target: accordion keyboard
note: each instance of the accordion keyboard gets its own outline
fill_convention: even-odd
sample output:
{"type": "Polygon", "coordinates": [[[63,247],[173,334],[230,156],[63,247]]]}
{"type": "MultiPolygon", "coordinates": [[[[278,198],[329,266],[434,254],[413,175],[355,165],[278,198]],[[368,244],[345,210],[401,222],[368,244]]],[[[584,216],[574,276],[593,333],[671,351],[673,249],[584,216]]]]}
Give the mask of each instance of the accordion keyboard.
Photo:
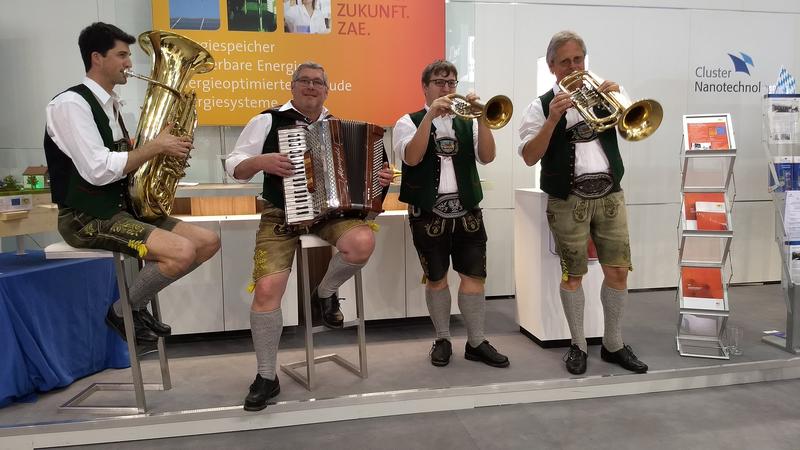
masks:
{"type": "Polygon", "coordinates": [[[319,212],[315,210],[311,193],[308,190],[306,179],[306,169],[304,163],[304,155],[307,148],[304,129],[295,128],[278,130],[280,153],[288,156],[293,166],[295,176],[285,177],[283,181],[285,200],[285,211],[288,224],[292,224],[312,220],[319,212]]]}

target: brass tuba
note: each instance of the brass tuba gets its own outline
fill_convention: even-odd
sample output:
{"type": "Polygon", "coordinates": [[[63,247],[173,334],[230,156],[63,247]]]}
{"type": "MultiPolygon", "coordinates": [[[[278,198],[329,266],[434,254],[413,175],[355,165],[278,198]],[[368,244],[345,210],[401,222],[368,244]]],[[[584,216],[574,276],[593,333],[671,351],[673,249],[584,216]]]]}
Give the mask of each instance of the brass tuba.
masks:
{"type": "MultiPolygon", "coordinates": [[[[139,46],[152,58],[152,71],[150,77],[140,75],[128,70],[126,76],[139,78],[149,82],[142,108],[134,146],[139,147],[153,139],[170,123],[174,124],[172,135],[192,137],[197,123],[196,96],[194,91],[187,89],[188,81],[193,75],[210,72],[214,67],[214,59],[206,49],[190,39],[174,33],[162,31],[149,31],[138,35],[139,46]]],[[[160,154],[141,165],[129,178],[129,192],[134,213],[140,218],[149,219],[170,214],[179,180],[185,176],[185,169],[188,165],[188,157],[184,158],[160,154]]]]}
{"type": "Polygon", "coordinates": [[[471,102],[467,101],[465,96],[458,94],[450,94],[446,96],[452,100],[452,104],[451,108],[457,116],[467,119],[473,119],[477,118],[484,123],[491,129],[499,129],[505,126],[510,120],[513,113],[513,105],[510,99],[504,95],[498,95],[491,98],[484,105],[476,101],[471,102]]]}
{"type": "Polygon", "coordinates": [[[604,131],[616,125],[621,138],[631,141],[638,141],[646,138],[653,134],[660,125],[663,117],[663,109],[657,101],[650,99],[644,99],[633,102],[626,96],[620,92],[611,92],[601,93],[598,89],[604,80],[600,78],[592,72],[583,70],[574,72],[563,78],[558,84],[563,91],[569,94],[575,107],[589,126],[598,132],[604,131]],[[597,116],[596,108],[608,112],[608,115],[597,116]]]}

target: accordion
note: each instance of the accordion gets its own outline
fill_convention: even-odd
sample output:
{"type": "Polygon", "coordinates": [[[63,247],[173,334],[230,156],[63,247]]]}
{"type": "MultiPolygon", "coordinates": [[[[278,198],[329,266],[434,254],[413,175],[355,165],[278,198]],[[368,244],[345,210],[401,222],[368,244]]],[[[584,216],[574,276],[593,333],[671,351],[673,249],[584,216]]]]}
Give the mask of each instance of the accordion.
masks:
{"type": "Polygon", "coordinates": [[[383,211],[382,206],[384,190],[379,181],[378,175],[387,159],[383,142],[384,131],[382,127],[370,123],[332,119],[326,119],[307,126],[286,127],[278,130],[279,152],[288,156],[294,167],[295,175],[283,178],[286,224],[310,225],[320,220],[331,217],[352,217],[371,218],[383,211]]]}

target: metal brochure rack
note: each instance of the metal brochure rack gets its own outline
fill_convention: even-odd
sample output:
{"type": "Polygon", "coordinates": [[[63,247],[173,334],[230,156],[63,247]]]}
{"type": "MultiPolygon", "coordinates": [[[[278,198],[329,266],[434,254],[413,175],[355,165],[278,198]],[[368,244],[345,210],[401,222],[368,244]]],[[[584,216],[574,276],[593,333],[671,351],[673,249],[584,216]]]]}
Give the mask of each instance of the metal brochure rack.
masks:
{"type": "Polygon", "coordinates": [[[676,341],[678,353],[683,356],[723,359],[729,359],[730,355],[722,340],[729,314],[728,289],[730,274],[729,252],[733,235],[731,213],[735,191],[733,169],[736,153],[730,114],[684,115],[684,134],[681,157],[682,190],[678,229],[679,243],[679,280],[677,294],[679,309],[676,341]]]}
{"type": "Polygon", "coordinates": [[[796,354],[800,353],[800,290],[797,285],[800,281],[800,223],[797,212],[800,208],[800,147],[800,94],[767,94],[763,100],[763,117],[762,142],[768,160],[769,186],[775,208],[775,236],[782,262],[781,280],[787,309],[786,331],[770,333],[763,337],[762,341],[781,348],[789,353],[796,354]]]}

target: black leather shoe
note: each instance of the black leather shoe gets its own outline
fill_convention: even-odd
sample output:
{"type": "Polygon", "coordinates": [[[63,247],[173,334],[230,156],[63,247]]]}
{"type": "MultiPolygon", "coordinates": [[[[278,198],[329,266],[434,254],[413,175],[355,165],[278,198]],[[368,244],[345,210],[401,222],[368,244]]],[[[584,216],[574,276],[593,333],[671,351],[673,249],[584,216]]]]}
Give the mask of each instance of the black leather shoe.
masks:
{"type": "MultiPolygon", "coordinates": [[[[158,341],[158,336],[140,320],[137,320],[136,315],[134,315],[134,330],[137,342],[138,343],[154,343],[158,341]]],[[[117,332],[124,341],[127,341],[124,322],[123,318],[116,315],[112,305],[108,311],[105,320],[108,325],[115,331],[117,332]]]]}
{"type": "Polygon", "coordinates": [[[490,366],[502,368],[509,366],[509,361],[507,357],[499,353],[494,347],[490,345],[488,341],[484,340],[479,346],[474,348],[467,342],[465,345],[465,359],[473,361],[481,361],[490,366]]]}
{"type": "Polygon", "coordinates": [[[315,289],[311,299],[312,311],[315,317],[321,318],[322,323],[329,328],[343,328],[344,316],[340,309],[340,302],[336,292],[329,297],[323,298],[319,298],[315,289]]]}
{"type": "Polygon", "coordinates": [[[435,340],[430,351],[430,358],[433,365],[438,367],[445,366],[449,363],[452,352],[452,346],[450,340],[443,338],[435,340]]]}
{"type": "Polygon", "coordinates": [[[269,380],[264,378],[258,373],[255,379],[249,388],[249,392],[244,401],[244,410],[249,411],[258,411],[267,407],[268,400],[277,396],[280,392],[280,387],[277,375],[275,376],[274,380],[269,380]]]}
{"type": "Polygon", "coordinates": [[[565,354],[563,359],[565,363],[567,371],[572,374],[579,375],[585,373],[587,369],[587,353],[581,350],[578,345],[573,344],[570,347],[569,351],[565,354]]]}
{"type": "Polygon", "coordinates": [[[648,366],[637,358],[629,345],[624,345],[623,348],[615,352],[609,352],[603,345],[601,348],[601,356],[602,360],[610,363],[614,363],[619,365],[625,369],[637,373],[644,373],[648,371],[648,366]]]}
{"type": "Polygon", "coordinates": [[[168,325],[156,319],[146,307],[140,310],[134,310],[133,313],[134,321],[140,321],[157,335],[163,337],[171,335],[171,327],[168,325]]]}

